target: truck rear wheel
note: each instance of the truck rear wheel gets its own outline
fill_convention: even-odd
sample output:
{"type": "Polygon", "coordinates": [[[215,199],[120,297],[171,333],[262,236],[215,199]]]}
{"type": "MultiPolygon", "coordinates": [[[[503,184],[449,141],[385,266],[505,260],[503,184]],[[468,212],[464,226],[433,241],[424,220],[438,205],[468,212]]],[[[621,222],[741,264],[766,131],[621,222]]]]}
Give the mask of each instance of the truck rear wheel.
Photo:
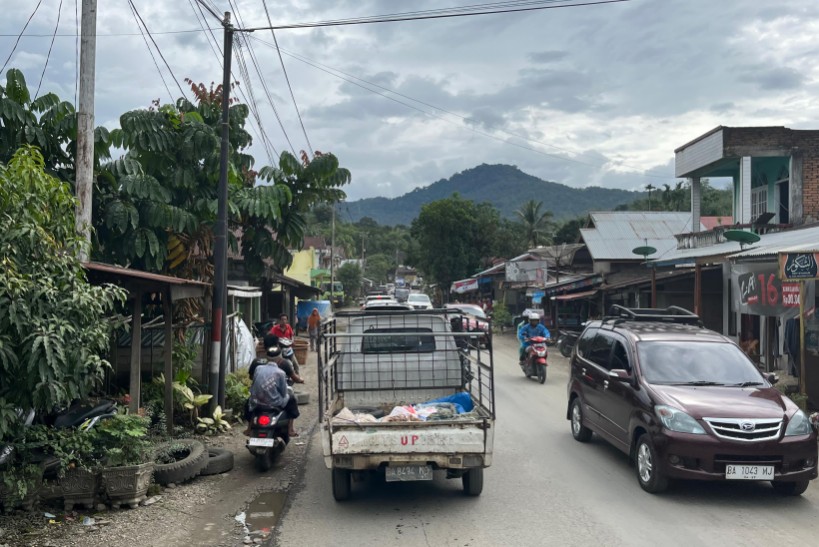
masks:
{"type": "Polygon", "coordinates": [[[349,499],[351,494],[351,475],[350,470],[333,468],[332,471],[332,486],[333,496],[336,501],[344,501],[349,499]]]}
{"type": "Polygon", "coordinates": [[[483,485],[483,468],[473,468],[466,472],[462,477],[464,492],[470,496],[478,496],[482,493],[483,485]]]}

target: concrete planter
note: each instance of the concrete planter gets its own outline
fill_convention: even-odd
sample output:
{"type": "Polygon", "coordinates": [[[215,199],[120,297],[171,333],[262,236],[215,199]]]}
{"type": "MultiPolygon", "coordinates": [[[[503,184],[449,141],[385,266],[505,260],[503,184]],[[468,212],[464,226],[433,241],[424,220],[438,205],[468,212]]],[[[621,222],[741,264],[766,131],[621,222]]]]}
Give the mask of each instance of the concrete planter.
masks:
{"type": "Polygon", "coordinates": [[[154,463],[149,462],[144,464],[122,467],[104,468],[101,473],[105,491],[112,506],[117,507],[125,505],[135,509],[140,502],[144,500],[153,475],[154,463]]]}
{"type": "Polygon", "coordinates": [[[21,497],[15,489],[8,489],[5,485],[4,481],[0,480],[0,504],[4,513],[9,513],[17,508],[21,508],[27,511],[31,511],[38,500],[42,484],[42,470],[40,470],[39,476],[33,476],[29,477],[30,482],[25,496],[21,497]]]}
{"type": "Polygon", "coordinates": [[[77,505],[81,505],[88,509],[93,508],[101,486],[101,474],[97,471],[91,471],[79,468],[67,470],[65,476],[59,481],[45,485],[40,497],[45,500],[56,499],[63,499],[65,510],[70,511],[77,505]]]}

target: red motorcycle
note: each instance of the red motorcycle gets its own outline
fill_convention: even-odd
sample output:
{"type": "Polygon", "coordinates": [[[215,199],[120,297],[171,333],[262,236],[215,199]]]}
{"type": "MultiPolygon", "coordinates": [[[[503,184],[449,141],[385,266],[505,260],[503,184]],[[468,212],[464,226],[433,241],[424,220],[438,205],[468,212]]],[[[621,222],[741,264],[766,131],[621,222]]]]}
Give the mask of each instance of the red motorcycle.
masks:
{"type": "Polygon", "coordinates": [[[520,365],[527,379],[535,375],[541,384],[545,383],[548,365],[547,360],[548,353],[547,348],[547,337],[536,336],[529,339],[530,345],[526,350],[526,354],[524,359],[520,365]]]}

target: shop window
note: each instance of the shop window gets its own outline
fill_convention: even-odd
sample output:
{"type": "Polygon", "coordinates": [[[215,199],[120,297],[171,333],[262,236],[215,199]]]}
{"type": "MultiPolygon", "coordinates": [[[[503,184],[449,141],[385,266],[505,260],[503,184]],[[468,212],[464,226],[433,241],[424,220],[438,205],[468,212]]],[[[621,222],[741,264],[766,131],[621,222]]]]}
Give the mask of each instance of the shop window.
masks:
{"type": "Polygon", "coordinates": [[[751,190],[751,219],[754,220],[763,214],[767,212],[768,207],[768,192],[767,186],[761,186],[751,190]]]}

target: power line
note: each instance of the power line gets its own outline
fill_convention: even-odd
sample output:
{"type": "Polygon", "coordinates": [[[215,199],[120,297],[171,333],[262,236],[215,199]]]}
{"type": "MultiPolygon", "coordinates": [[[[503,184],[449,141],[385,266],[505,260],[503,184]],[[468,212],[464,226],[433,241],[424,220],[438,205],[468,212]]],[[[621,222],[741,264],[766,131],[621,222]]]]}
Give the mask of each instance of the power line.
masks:
{"type": "MultiPolygon", "coordinates": [[[[605,164],[595,164],[546,152],[508,140],[454,121],[440,115],[425,110],[374,89],[367,87],[369,85],[431,108],[438,110],[467,121],[466,117],[408,96],[325,65],[301,55],[292,53],[282,49],[282,53],[342,80],[430,117],[440,120],[466,130],[503,143],[557,159],[596,168],[604,167],[605,164]],[[363,85],[357,81],[363,82],[368,85],[363,85]],[[344,76],[335,73],[336,71],[344,76]]],[[[541,142],[503,130],[499,130],[507,135],[540,145],[550,147],[571,154],[576,154],[574,152],[541,142]]],[[[640,172],[637,176],[667,180],[674,178],[666,176],[640,172]]],[[[250,38],[270,47],[275,48],[274,44],[255,37],[250,38]]]]}
{"type": "MultiPolygon", "coordinates": [[[[0,73],[4,72],[5,68],[16,50],[22,36],[26,29],[37,12],[43,0],[39,0],[33,11],[29,17],[23,28],[17,36],[17,39],[9,55],[3,65],[0,69],[0,73]]],[[[5,35],[8,36],[15,36],[13,35],[5,35]]]]}
{"type": "Polygon", "coordinates": [[[133,4],[129,1],[129,5],[133,17],[139,29],[147,49],[159,74],[165,88],[169,96],[171,104],[175,102],[172,94],[161,71],[154,54],[138,20],[133,4]]]}
{"type": "Polygon", "coordinates": [[[128,0],[128,1],[145,30],[148,35],[166,67],[169,71],[182,96],[187,100],[187,97],[169,64],[165,58],[158,45],[151,34],[151,33],[135,6],[132,0],[128,0]]]}
{"type": "Polygon", "coordinates": [[[215,9],[209,6],[202,0],[196,0],[197,3],[206,10],[215,18],[221,23],[222,22],[222,18],[215,9]]]}
{"type": "Polygon", "coordinates": [[[59,1],[57,20],[54,32],[48,51],[46,60],[40,78],[37,89],[35,93],[35,100],[39,95],[39,91],[40,91],[43,80],[50,58],[54,43],[54,40],[60,24],[63,0],[59,1]]]}
{"type": "Polygon", "coordinates": [[[455,13],[405,16],[389,16],[344,20],[340,20],[306,23],[301,23],[273,26],[248,28],[240,30],[247,32],[263,30],[276,30],[338,26],[343,26],[380,23],[425,20],[499,14],[527,12],[575,7],[583,7],[628,2],[632,0],[600,0],[598,1],[569,4],[523,7],[511,9],[476,11],[465,13],[455,13]]]}
{"type": "MultiPolygon", "coordinates": [[[[273,100],[272,95],[268,87],[251,44],[250,44],[245,35],[238,35],[241,39],[237,41],[238,45],[237,49],[241,54],[242,46],[246,46],[252,62],[262,84],[263,90],[273,111],[279,125],[287,141],[294,156],[299,157],[292,143],[273,100]]],[[[236,13],[237,21],[240,25],[244,25],[238,6],[233,4],[233,0],[228,0],[236,13]]],[[[247,84],[250,92],[252,89],[252,84],[247,66],[243,57],[241,62],[245,63],[246,77],[247,84]]],[[[258,115],[258,105],[256,105],[257,113],[258,115]]]]}
{"type": "MultiPolygon", "coordinates": [[[[275,35],[275,31],[271,29],[271,33],[274,41],[282,69],[298,118],[306,141],[311,154],[314,155],[314,151],[311,144],[294,94],[285,66],[281,52],[278,46],[278,42],[275,35]]],[[[272,23],[266,2],[266,0],[262,0],[264,9],[268,22],[272,27],[272,23]]]]}

